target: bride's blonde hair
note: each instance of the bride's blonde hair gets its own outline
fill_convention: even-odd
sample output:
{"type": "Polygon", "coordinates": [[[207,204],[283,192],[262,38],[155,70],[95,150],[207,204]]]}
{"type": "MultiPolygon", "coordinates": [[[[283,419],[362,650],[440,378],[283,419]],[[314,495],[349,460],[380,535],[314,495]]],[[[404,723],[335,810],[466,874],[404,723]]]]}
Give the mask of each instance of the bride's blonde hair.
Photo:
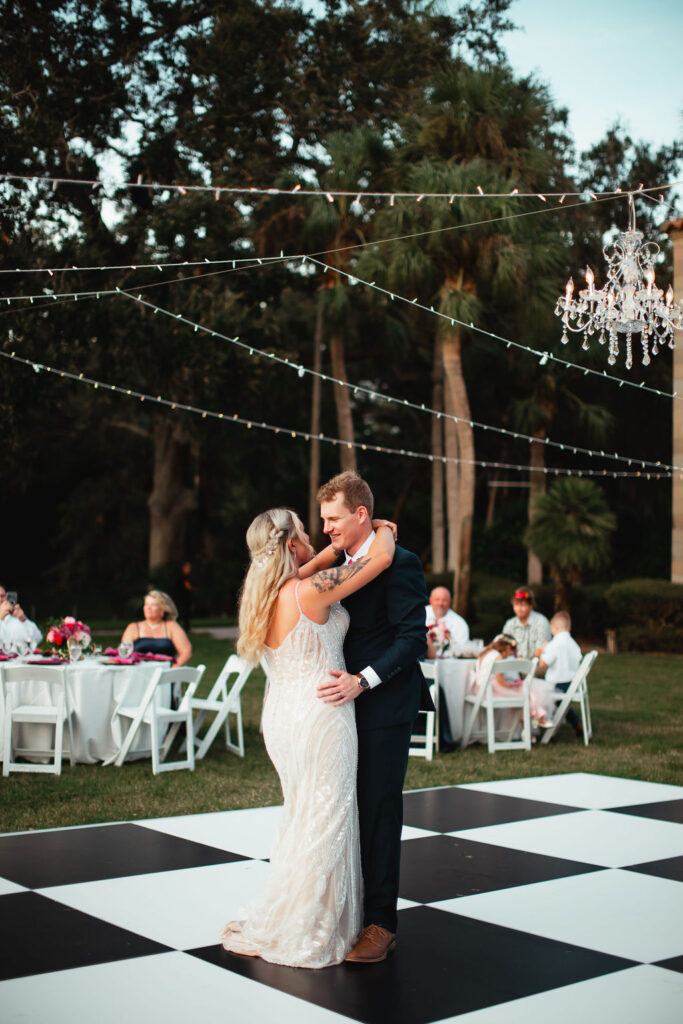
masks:
{"type": "Polygon", "coordinates": [[[297,574],[297,566],[295,558],[287,543],[295,537],[306,543],[303,525],[295,513],[287,508],[275,508],[262,513],[254,519],[247,531],[246,538],[251,560],[241,591],[239,605],[239,638],[237,642],[237,654],[251,663],[257,663],[261,656],[279,592],[284,583],[297,574]]]}

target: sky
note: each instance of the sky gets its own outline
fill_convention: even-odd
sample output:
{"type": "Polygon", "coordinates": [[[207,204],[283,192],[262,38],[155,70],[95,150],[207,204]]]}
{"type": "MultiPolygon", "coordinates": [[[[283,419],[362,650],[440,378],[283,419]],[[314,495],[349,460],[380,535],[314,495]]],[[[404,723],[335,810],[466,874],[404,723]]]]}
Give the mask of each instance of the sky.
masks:
{"type": "Polygon", "coordinates": [[[596,143],[618,119],[635,141],[646,141],[657,147],[683,138],[683,0],[574,0],[570,3],[553,0],[515,0],[508,15],[520,28],[501,40],[512,66],[520,74],[531,73],[548,86],[557,105],[569,108],[571,131],[579,153],[596,143]]]}

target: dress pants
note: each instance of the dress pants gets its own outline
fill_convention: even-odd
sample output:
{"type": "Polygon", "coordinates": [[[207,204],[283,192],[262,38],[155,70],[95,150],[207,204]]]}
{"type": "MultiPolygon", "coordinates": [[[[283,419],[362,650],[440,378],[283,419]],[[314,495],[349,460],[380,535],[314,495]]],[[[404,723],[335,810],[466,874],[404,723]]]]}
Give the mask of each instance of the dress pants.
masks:
{"type": "Polygon", "coordinates": [[[395,933],[397,925],[396,905],[398,897],[403,809],[402,792],[408,761],[412,723],[403,723],[389,727],[358,731],[358,799],[362,869],[364,884],[364,926],[375,924],[395,933]]]}

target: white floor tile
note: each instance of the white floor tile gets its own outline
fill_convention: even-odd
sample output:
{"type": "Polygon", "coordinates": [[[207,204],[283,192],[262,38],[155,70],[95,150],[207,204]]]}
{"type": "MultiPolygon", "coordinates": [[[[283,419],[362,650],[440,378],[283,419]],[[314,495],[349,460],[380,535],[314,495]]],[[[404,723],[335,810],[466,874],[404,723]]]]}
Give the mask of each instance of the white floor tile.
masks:
{"type": "Polygon", "coordinates": [[[683,1018],[683,975],[652,966],[639,966],[634,968],[455,1017],[439,1024],[545,1024],[549,1021],[555,1024],[615,1024],[679,1024],[683,1018]]]}
{"type": "Polygon", "coordinates": [[[401,839],[404,841],[428,837],[431,836],[438,835],[441,833],[425,829],[403,825],[401,839]]]}
{"type": "Polygon", "coordinates": [[[221,929],[230,919],[243,919],[244,909],[261,892],[270,869],[268,864],[258,861],[241,861],[235,863],[131,876],[73,885],[51,887],[41,891],[49,898],[170,946],[175,949],[191,949],[219,942],[221,929]]]}
{"type": "Polygon", "coordinates": [[[17,884],[7,879],[0,877],[0,896],[13,894],[16,893],[26,891],[25,887],[17,884]]]}
{"type": "Polygon", "coordinates": [[[270,807],[141,820],[137,824],[176,836],[256,859],[268,859],[282,809],[281,805],[270,807]]]}
{"type": "Polygon", "coordinates": [[[449,834],[480,842],[608,867],[629,866],[683,855],[683,824],[604,811],[587,810],[459,831],[449,834]]]}
{"type": "Polygon", "coordinates": [[[187,1024],[194,1020],[242,1023],[248,1021],[278,1024],[348,1024],[349,1019],[274,989],[181,953],[175,952],[0,982],[0,1001],[3,1024],[71,1024],[75,1021],[95,1021],[99,1024],[139,1023],[187,1024]]]}
{"type": "Polygon", "coordinates": [[[627,871],[612,870],[569,877],[435,903],[435,908],[611,954],[648,963],[683,955],[683,886],[678,882],[627,871]]]}
{"type": "Polygon", "coordinates": [[[399,911],[410,908],[423,905],[417,902],[406,899],[399,897],[397,901],[397,910],[399,911]]]}
{"type": "Polygon", "coordinates": [[[461,788],[535,800],[565,804],[569,806],[601,809],[683,798],[683,787],[632,780],[586,773],[568,773],[559,775],[541,776],[484,783],[464,784],[461,788]]]}

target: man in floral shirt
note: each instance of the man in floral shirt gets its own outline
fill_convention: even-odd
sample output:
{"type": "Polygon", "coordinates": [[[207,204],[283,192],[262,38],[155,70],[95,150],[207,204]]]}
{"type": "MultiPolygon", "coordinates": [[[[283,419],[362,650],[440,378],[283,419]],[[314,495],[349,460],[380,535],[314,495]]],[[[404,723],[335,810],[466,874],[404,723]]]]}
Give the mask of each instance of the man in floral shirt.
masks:
{"type": "Polygon", "coordinates": [[[520,658],[529,659],[540,653],[542,646],[551,639],[550,624],[546,617],[534,610],[535,599],[533,591],[523,587],[517,589],[513,595],[511,600],[514,616],[505,622],[502,633],[513,636],[517,643],[517,653],[520,658]]]}

